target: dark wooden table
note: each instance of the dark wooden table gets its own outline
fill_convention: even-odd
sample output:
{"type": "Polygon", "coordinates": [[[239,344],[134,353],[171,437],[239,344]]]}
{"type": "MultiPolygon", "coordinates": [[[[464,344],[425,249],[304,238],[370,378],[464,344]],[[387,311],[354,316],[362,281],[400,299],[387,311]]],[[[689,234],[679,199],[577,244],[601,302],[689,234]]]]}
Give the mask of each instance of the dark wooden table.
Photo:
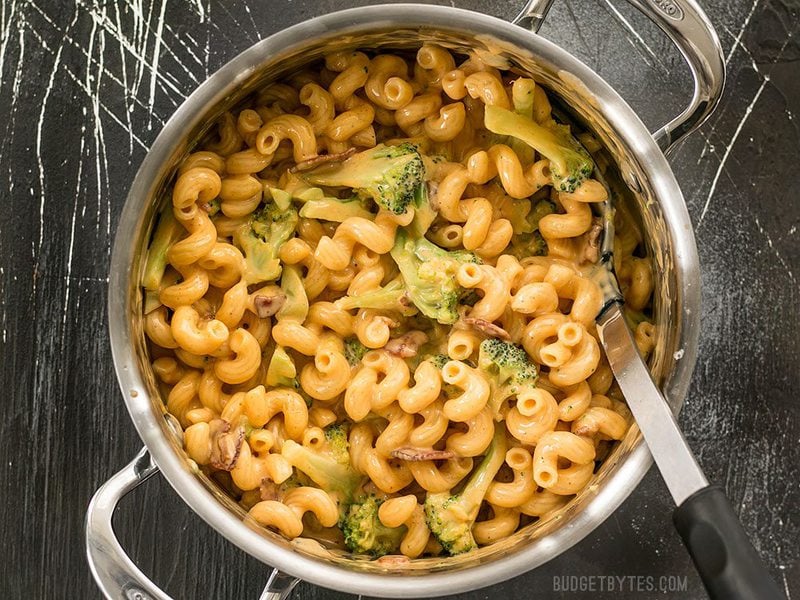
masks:
{"type": "MultiPolygon", "coordinates": [[[[0,384],[5,392],[0,430],[0,598],[99,598],[86,565],[83,550],[83,515],[92,492],[142,446],[128,418],[114,376],[106,328],[106,283],[112,237],[129,185],[148,147],[174,109],[206,76],[255,41],[302,19],[364,2],[345,0],[36,0],[3,0],[0,9],[0,104],[3,116],[0,155],[4,208],[0,213],[0,384]]],[[[800,467],[799,364],[800,191],[800,3],[796,0],[704,0],[725,48],[730,75],[724,101],[714,118],[672,159],[695,225],[703,273],[703,323],[700,358],[680,422],[709,477],[725,486],[749,533],[787,595],[800,595],[800,467]]],[[[670,522],[671,500],[657,473],[653,470],[622,507],[584,541],[537,571],[459,599],[552,597],[703,598],[705,593],[670,522]],[[553,576],[655,576],[655,591],[640,591],[627,582],[616,593],[561,593],[553,576]]],[[[158,476],[126,498],[115,521],[125,546],[145,571],[177,598],[256,598],[270,570],[224,541],[188,509],[158,476]]],[[[573,51],[613,84],[653,128],[677,113],[690,95],[689,78],[678,54],[654,26],[620,0],[563,0],[557,3],[541,33],[573,51]]],[[[509,19],[522,2],[459,0],[452,3],[509,19]]],[[[296,599],[350,597],[301,583],[296,599]]]]}

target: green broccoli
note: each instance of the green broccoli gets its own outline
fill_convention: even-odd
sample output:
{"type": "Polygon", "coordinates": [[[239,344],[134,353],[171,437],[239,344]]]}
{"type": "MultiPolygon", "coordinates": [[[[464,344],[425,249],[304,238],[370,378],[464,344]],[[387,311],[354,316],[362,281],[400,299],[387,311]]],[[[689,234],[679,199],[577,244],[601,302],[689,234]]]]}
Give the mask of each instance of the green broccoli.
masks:
{"type": "Polygon", "coordinates": [[[148,250],[146,264],[142,280],[143,287],[149,291],[158,291],[168,262],[167,253],[170,247],[181,238],[185,231],[184,227],[175,219],[172,209],[168,207],[162,211],[148,250]]]}
{"type": "Polygon", "coordinates": [[[202,207],[205,212],[211,217],[212,217],[219,213],[221,209],[221,201],[218,197],[208,202],[204,203],[202,207]]]}
{"type": "Polygon", "coordinates": [[[473,473],[461,492],[455,495],[450,492],[428,493],[424,505],[426,521],[431,532],[449,555],[457,555],[476,548],[476,543],[472,533],[472,529],[487,491],[504,461],[507,447],[504,425],[500,424],[495,426],[493,439],[481,463],[473,473]]]}
{"type": "Polygon", "coordinates": [[[347,187],[372,198],[379,206],[396,214],[403,214],[414,198],[416,188],[424,183],[426,170],[422,156],[414,144],[404,143],[396,146],[386,146],[382,144],[354,155],[343,162],[326,164],[304,174],[304,179],[311,184],[329,187],[347,187]]]}
{"type": "Polygon", "coordinates": [[[489,338],[481,342],[479,349],[478,367],[489,375],[492,389],[491,400],[491,405],[495,413],[499,412],[500,405],[510,396],[520,393],[523,389],[536,387],[538,379],[538,371],[536,366],[523,348],[512,343],[495,338],[489,338]]]}
{"type": "Polygon", "coordinates": [[[579,142],[572,136],[568,125],[562,125],[552,121],[545,125],[540,125],[531,119],[511,111],[495,106],[487,106],[485,112],[485,127],[493,133],[510,136],[523,141],[550,160],[550,165],[554,186],[558,191],[573,192],[585,180],[590,177],[594,169],[594,164],[592,158],[579,142]]]}
{"type": "Polygon", "coordinates": [[[384,526],[378,517],[378,513],[382,500],[373,495],[366,495],[353,504],[349,505],[341,522],[345,545],[351,552],[370,555],[377,558],[389,554],[393,554],[398,552],[401,541],[407,530],[405,526],[392,528],[384,526]]]}
{"type": "Polygon", "coordinates": [[[334,429],[329,435],[326,430],[326,442],[321,449],[313,449],[299,444],[292,440],[287,440],[283,443],[281,454],[290,464],[305,475],[315,484],[336,498],[341,510],[351,502],[361,483],[362,478],[360,474],[353,469],[349,461],[349,453],[347,449],[347,436],[338,429],[334,429]]]}
{"type": "Polygon", "coordinates": [[[400,312],[403,316],[409,316],[417,312],[409,297],[402,277],[398,276],[384,286],[358,295],[350,296],[345,296],[335,302],[336,307],[345,310],[360,308],[367,308],[400,312]]]}
{"type": "Polygon", "coordinates": [[[352,367],[360,363],[364,355],[369,349],[364,346],[357,337],[351,337],[344,340],[344,353],[348,363],[352,367]]]}
{"type": "Polygon", "coordinates": [[[340,223],[351,217],[358,217],[372,220],[376,216],[365,208],[362,202],[357,196],[346,199],[326,198],[319,200],[311,200],[304,203],[299,212],[300,217],[340,223]]]}
{"type": "Polygon", "coordinates": [[[299,385],[296,378],[297,372],[295,364],[293,360],[282,346],[276,346],[272,355],[269,361],[265,380],[267,385],[271,387],[287,387],[297,389],[299,385]]]}
{"type": "Polygon", "coordinates": [[[344,465],[350,465],[350,460],[348,434],[348,428],[343,424],[332,424],[324,429],[325,437],[325,451],[336,460],[337,463],[344,465]]]}
{"type": "Polygon", "coordinates": [[[293,235],[299,219],[296,211],[291,208],[284,210],[279,209],[275,203],[269,201],[261,210],[253,215],[248,224],[241,227],[235,233],[234,240],[245,255],[245,279],[248,285],[268,281],[276,280],[281,275],[281,268],[278,254],[282,245],[293,235]]]}
{"type": "Polygon", "coordinates": [[[465,251],[447,251],[430,242],[425,237],[412,237],[406,230],[398,229],[395,244],[391,251],[391,255],[399,267],[402,277],[411,300],[424,315],[443,324],[453,324],[458,318],[457,305],[464,291],[456,282],[456,274],[461,264],[481,262],[473,253],[465,251]]]}
{"type": "Polygon", "coordinates": [[[428,185],[424,183],[416,187],[412,205],[415,210],[414,217],[407,229],[416,237],[422,237],[426,234],[438,213],[430,204],[428,185]]]}
{"type": "Polygon", "coordinates": [[[555,203],[550,200],[544,199],[536,203],[532,208],[526,219],[534,230],[538,230],[540,221],[544,217],[555,212],[556,208],[555,203]]]}
{"type": "Polygon", "coordinates": [[[624,316],[628,325],[631,330],[635,330],[640,323],[644,322],[652,322],[652,318],[647,316],[643,311],[634,310],[624,305],[624,311],[623,309],[624,316]]]}
{"type": "Polygon", "coordinates": [[[286,320],[292,320],[303,322],[306,318],[309,308],[308,298],[303,283],[302,275],[298,265],[286,265],[282,273],[280,285],[282,291],[286,298],[285,302],[276,315],[277,321],[286,320]]]}
{"type": "Polygon", "coordinates": [[[430,361],[437,369],[441,370],[447,362],[451,360],[449,356],[445,354],[426,355],[423,360],[430,361]]]}
{"type": "Polygon", "coordinates": [[[542,217],[555,212],[555,204],[549,200],[540,200],[532,209],[526,217],[526,221],[529,225],[531,232],[513,236],[508,252],[520,260],[529,256],[542,256],[547,254],[548,248],[546,243],[539,230],[539,223],[542,217]]]}
{"type": "Polygon", "coordinates": [[[510,254],[519,260],[532,256],[545,256],[548,251],[547,243],[538,230],[531,233],[521,234],[513,239],[507,251],[510,254]]]}
{"type": "Polygon", "coordinates": [[[538,379],[538,373],[536,365],[531,360],[524,348],[513,343],[495,338],[488,338],[479,345],[479,356],[478,360],[479,368],[493,376],[499,386],[506,386],[514,395],[525,386],[535,387],[538,379]]]}

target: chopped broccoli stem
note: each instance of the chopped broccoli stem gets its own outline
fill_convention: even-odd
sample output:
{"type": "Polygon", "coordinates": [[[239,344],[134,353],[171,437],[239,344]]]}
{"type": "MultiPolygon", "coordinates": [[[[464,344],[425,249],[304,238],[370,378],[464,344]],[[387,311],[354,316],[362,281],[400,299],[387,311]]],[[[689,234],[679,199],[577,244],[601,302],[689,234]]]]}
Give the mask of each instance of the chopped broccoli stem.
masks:
{"type": "Polygon", "coordinates": [[[167,253],[170,247],[181,238],[185,231],[181,224],[176,220],[170,206],[161,211],[157,226],[147,253],[147,259],[142,280],[143,287],[149,291],[158,291],[168,262],[167,253]]]}
{"type": "Polygon", "coordinates": [[[460,494],[453,495],[449,492],[435,493],[428,493],[424,505],[426,521],[431,532],[449,555],[456,555],[472,550],[477,546],[472,533],[472,529],[484,498],[489,487],[504,461],[507,445],[504,425],[496,425],[492,441],[481,463],[473,473],[460,494]]]}
{"type": "Polygon", "coordinates": [[[399,268],[409,296],[418,309],[426,316],[444,324],[454,323],[458,318],[458,302],[464,291],[456,282],[456,274],[461,264],[480,261],[473,253],[465,251],[447,251],[430,242],[423,237],[410,236],[407,231],[401,229],[397,231],[395,244],[391,251],[391,255],[399,268]]]}
{"type": "Polygon", "coordinates": [[[336,307],[345,310],[350,310],[360,308],[369,308],[379,310],[396,311],[405,316],[415,314],[417,310],[410,300],[402,277],[398,276],[384,286],[355,296],[345,296],[335,302],[336,307]]]}
{"type": "Polygon", "coordinates": [[[533,119],[534,93],[536,85],[533,79],[527,78],[518,78],[512,85],[512,102],[516,113],[529,119],[533,119]]]}
{"type": "Polygon", "coordinates": [[[361,362],[361,360],[368,350],[358,339],[357,337],[352,337],[344,339],[344,353],[348,363],[351,367],[355,366],[361,362]]]}
{"type": "Polygon", "coordinates": [[[416,237],[422,237],[426,234],[438,213],[431,205],[429,199],[429,192],[427,183],[421,183],[415,190],[413,205],[415,212],[414,217],[411,223],[408,227],[409,232],[416,237]]]}
{"type": "Polygon", "coordinates": [[[523,141],[549,160],[554,187],[559,191],[572,192],[585,180],[591,176],[594,166],[591,156],[571,134],[569,126],[557,124],[554,120],[547,126],[540,125],[531,119],[508,110],[495,106],[487,106],[485,112],[485,125],[487,129],[497,134],[510,136],[523,141]]]}
{"type": "Polygon", "coordinates": [[[261,210],[253,215],[248,224],[239,228],[234,236],[235,241],[245,255],[245,279],[248,285],[268,281],[276,280],[281,274],[281,266],[278,254],[282,245],[293,235],[299,219],[297,212],[293,209],[282,210],[273,202],[268,202],[261,210]]]}
{"type": "Polygon", "coordinates": [[[266,375],[266,385],[273,387],[283,387],[298,388],[298,383],[296,379],[297,373],[293,359],[288,354],[282,346],[276,346],[269,363],[266,375]]]}
{"type": "Polygon", "coordinates": [[[308,299],[298,267],[292,265],[283,269],[283,273],[281,279],[281,289],[287,298],[276,316],[276,320],[280,321],[285,319],[288,320],[304,321],[308,313],[309,307],[308,299]]]}
{"type": "Polygon", "coordinates": [[[269,192],[273,200],[277,207],[281,210],[287,210],[291,205],[292,200],[292,196],[290,193],[279,188],[269,187],[269,192]]]}
{"type": "Polygon", "coordinates": [[[342,222],[351,217],[358,217],[371,220],[376,216],[368,210],[355,198],[344,200],[340,200],[332,198],[325,198],[320,200],[312,200],[305,203],[300,209],[299,213],[300,217],[306,218],[323,220],[333,222],[342,222]]]}
{"type": "MultiPolygon", "coordinates": [[[[512,102],[516,113],[528,119],[533,120],[534,94],[536,85],[533,79],[527,78],[520,78],[512,83],[512,102]]],[[[511,147],[517,154],[523,163],[529,163],[533,161],[534,155],[533,149],[520,139],[516,138],[512,138],[509,143],[511,147]]]]}
{"type": "Polygon", "coordinates": [[[145,290],[144,299],[143,314],[146,315],[162,306],[159,296],[159,291],[145,290]]]}
{"type": "Polygon", "coordinates": [[[341,524],[345,545],[352,553],[367,554],[377,558],[389,554],[397,553],[401,542],[407,530],[405,526],[390,528],[383,525],[378,516],[378,512],[383,501],[372,494],[363,497],[348,507],[341,524]]]}
{"type": "Polygon", "coordinates": [[[396,214],[403,214],[414,199],[415,188],[425,181],[425,167],[423,159],[418,150],[413,144],[405,143],[397,146],[386,146],[382,144],[354,155],[341,163],[326,164],[304,174],[304,179],[311,184],[329,187],[344,187],[351,188],[371,198],[381,207],[396,214]]]}

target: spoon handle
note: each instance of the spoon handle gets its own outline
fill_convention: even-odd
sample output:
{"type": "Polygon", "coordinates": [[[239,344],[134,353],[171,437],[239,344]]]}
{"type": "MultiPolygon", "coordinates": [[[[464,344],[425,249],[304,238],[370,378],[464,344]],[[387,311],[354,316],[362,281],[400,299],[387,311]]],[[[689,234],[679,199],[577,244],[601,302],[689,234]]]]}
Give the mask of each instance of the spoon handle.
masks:
{"type": "Polygon", "coordinates": [[[723,489],[716,485],[710,485],[693,494],[673,512],[673,521],[689,552],[709,594],[712,599],[772,600],[786,598],[772,578],[746,534],[723,489]]]}
{"type": "Polygon", "coordinates": [[[712,600],[772,600],[784,597],[762,562],[743,529],[722,488],[708,483],[681,431],[666,400],[657,387],[638,351],[623,314],[621,301],[611,301],[597,319],[597,330],[611,368],[658,467],[678,507],[674,513],[674,523],[692,558],[712,600]]]}

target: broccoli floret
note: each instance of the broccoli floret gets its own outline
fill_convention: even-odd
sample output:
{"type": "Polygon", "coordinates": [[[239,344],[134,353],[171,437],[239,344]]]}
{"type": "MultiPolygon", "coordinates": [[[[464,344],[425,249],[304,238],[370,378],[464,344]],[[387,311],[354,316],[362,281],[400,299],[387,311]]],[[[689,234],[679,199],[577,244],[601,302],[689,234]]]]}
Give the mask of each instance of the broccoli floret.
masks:
{"type": "Polygon", "coordinates": [[[445,354],[435,354],[433,355],[429,355],[424,358],[424,360],[430,361],[437,369],[442,370],[445,364],[451,360],[449,356],[445,354]]]}
{"type": "Polygon", "coordinates": [[[325,428],[325,451],[332,456],[337,463],[349,466],[350,460],[348,434],[347,427],[343,424],[334,424],[325,428]]]}
{"type": "Polygon", "coordinates": [[[282,497],[287,492],[295,488],[305,486],[308,482],[303,481],[297,473],[293,472],[291,476],[283,482],[277,487],[278,494],[282,497]]]}
{"type": "Polygon", "coordinates": [[[504,425],[496,425],[492,441],[481,463],[473,473],[461,492],[454,495],[449,492],[436,493],[427,495],[424,506],[426,521],[431,532],[449,555],[457,555],[476,548],[476,544],[472,533],[472,529],[484,498],[489,487],[504,461],[507,446],[504,425]]]}
{"type": "Polygon", "coordinates": [[[529,256],[543,256],[547,254],[548,250],[547,244],[539,230],[539,223],[542,217],[546,216],[555,212],[555,204],[549,200],[541,200],[535,204],[525,219],[530,228],[530,233],[524,233],[514,236],[508,252],[520,260],[529,256]]]}
{"type": "Polygon", "coordinates": [[[540,125],[531,119],[511,111],[495,106],[487,106],[485,112],[485,128],[497,134],[511,136],[524,142],[549,159],[554,187],[559,191],[572,192],[585,180],[591,176],[594,166],[591,156],[571,134],[570,127],[551,121],[545,125],[540,125]]]}
{"type": "Polygon", "coordinates": [[[299,219],[296,211],[291,208],[284,210],[279,209],[275,203],[269,201],[261,210],[253,215],[248,224],[238,229],[234,237],[236,243],[245,254],[245,279],[248,285],[268,281],[276,280],[281,275],[281,268],[278,254],[282,245],[293,235],[299,219]]]}
{"type": "Polygon", "coordinates": [[[345,296],[335,302],[336,307],[345,310],[360,308],[369,308],[379,310],[396,311],[405,316],[409,316],[417,312],[409,297],[402,277],[398,276],[384,286],[355,296],[345,296]]]}
{"type": "MultiPolygon", "coordinates": [[[[326,442],[322,448],[314,449],[301,445],[291,440],[287,440],[283,443],[281,454],[291,465],[301,472],[322,489],[332,495],[342,508],[351,502],[361,482],[361,475],[354,470],[350,464],[348,453],[346,462],[342,462],[343,456],[341,444],[342,440],[336,437],[329,439],[326,434],[326,442]]],[[[343,451],[347,452],[346,444],[343,451]]]]}
{"type": "Polygon", "coordinates": [[[348,187],[372,198],[379,206],[396,214],[403,214],[414,198],[416,188],[425,181],[425,168],[423,159],[417,148],[413,144],[405,143],[397,146],[386,146],[382,144],[354,155],[343,162],[326,164],[306,173],[303,178],[309,183],[329,187],[348,187]]]}
{"type": "Polygon", "coordinates": [[[148,249],[146,265],[142,279],[142,284],[145,289],[151,291],[158,291],[168,262],[167,253],[170,247],[185,233],[185,229],[175,218],[171,209],[167,208],[162,211],[150,245],[148,249]]]}
{"type": "Polygon", "coordinates": [[[383,525],[378,517],[378,513],[382,500],[373,495],[367,495],[349,506],[341,522],[345,545],[351,552],[361,554],[368,554],[376,558],[389,554],[397,553],[403,537],[407,530],[405,526],[390,528],[383,525]]]}
{"type": "Polygon", "coordinates": [[[425,237],[413,237],[406,231],[401,229],[397,231],[395,244],[391,251],[391,255],[399,267],[406,288],[411,300],[424,315],[441,323],[448,324],[454,323],[458,318],[457,305],[464,291],[456,282],[456,274],[460,266],[465,263],[479,263],[480,261],[473,253],[465,251],[447,251],[430,242],[425,237]]]}
{"type": "Polygon", "coordinates": [[[513,343],[495,338],[489,338],[480,343],[478,363],[480,368],[491,375],[496,384],[511,394],[515,394],[525,387],[535,387],[538,379],[538,371],[536,366],[531,360],[524,348],[513,343]]]}
{"type": "Polygon", "coordinates": [[[527,218],[531,214],[532,204],[529,199],[518,199],[505,196],[497,206],[502,216],[510,221],[513,229],[514,235],[518,235],[532,232],[533,228],[527,218]]]}
{"type": "Polygon", "coordinates": [[[547,215],[555,213],[556,208],[555,203],[549,200],[539,200],[532,208],[526,219],[533,229],[534,230],[538,230],[540,220],[547,215]]]}
{"type": "Polygon", "coordinates": [[[351,337],[344,340],[344,354],[350,366],[355,366],[361,362],[361,360],[368,350],[358,339],[357,337],[351,337]]]}
{"type": "Polygon", "coordinates": [[[520,260],[532,256],[545,256],[549,250],[546,242],[539,231],[537,230],[531,233],[520,234],[513,239],[507,251],[510,254],[520,260]]]}
{"type": "Polygon", "coordinates": [[[488,374],[492,390],[490,404],[495,416],[500,412],[500,408],[505,400],[511,396],[519,394],[522,390],[536,387],[538,379],[538,370],[523,348],[510,342],[494,338],[485,339],[479,346],[478,367],[488,374]]]}

